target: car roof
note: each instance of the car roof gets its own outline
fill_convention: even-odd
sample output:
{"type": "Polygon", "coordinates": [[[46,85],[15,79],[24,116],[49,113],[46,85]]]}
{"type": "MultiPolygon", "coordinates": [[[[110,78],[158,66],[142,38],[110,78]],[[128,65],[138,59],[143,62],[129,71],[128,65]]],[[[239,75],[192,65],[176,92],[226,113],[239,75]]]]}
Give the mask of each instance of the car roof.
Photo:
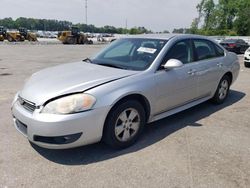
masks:
{"type": "Polygon", "coordinates": [[[164,40],[168,40],[172,38],[177,38],[182,39],[191,38],[206,39],[210,39],[207,37],[199,35],[187,34],[141,34],[139,35],[129,35],[124,38],[133,38],[150,39],[155,39],[164,40]]]}

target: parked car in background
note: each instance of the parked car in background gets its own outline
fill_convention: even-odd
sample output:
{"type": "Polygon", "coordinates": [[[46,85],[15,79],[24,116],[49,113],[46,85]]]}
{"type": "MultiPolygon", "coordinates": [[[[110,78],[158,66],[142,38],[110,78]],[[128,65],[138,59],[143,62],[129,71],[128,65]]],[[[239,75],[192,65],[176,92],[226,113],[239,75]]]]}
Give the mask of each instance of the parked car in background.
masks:
{"type": "Polygon", "coordinates": [[[248,43],[241,39],[227,39],[225,40],[220,43],[223,47],[229,51],[234,52],[238,54],[239,54],[243,53],[242,54],[248,49],[249,45],[248,43]]]}
{"type": "Polygon", "coordinates": [[[15,128],[32,142],[42,147],[56,149],[71,148],[98,142],[102,140],[113,148],[124,148],[133,144],[140,136],[146,123],[150,123],[174,114],[211,99],[215,104],[221,104],[226,100],[230,87],[238,77],[240,67],[238,57],[233,53],[229,52],[212,40],[202,36],[190,35],[144,35],[119,39],[113,42],[95,56],[84,61],[57,66],[40,71],[32,75],[21,91],[16,94],[11,107],[15,128]]]}
{"type": "Polygon", "coordinates": [[[244,63],[245,67],[250,67],[250,46],[246,51],[244,55],[244,63]]]}

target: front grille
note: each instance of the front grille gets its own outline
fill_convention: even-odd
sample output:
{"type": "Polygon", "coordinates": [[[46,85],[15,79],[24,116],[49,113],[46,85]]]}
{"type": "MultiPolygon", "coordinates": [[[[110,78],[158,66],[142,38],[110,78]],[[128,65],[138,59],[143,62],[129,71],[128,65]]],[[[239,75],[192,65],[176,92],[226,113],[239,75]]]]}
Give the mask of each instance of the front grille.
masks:
{"type": "Polygon", "coordinates": [[[34,112],[36,108],[36,107],[35,103],[33,103],[24,99],[20,97],[18,97],[18,100],[21,106],[30,112],[34,112]]]}

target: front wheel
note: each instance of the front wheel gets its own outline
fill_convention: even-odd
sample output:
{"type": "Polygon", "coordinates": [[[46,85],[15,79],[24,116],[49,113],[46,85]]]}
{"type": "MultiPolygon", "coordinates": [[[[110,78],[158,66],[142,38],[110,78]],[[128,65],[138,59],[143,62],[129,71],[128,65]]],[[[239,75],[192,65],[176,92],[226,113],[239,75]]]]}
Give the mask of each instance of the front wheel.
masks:
{"type": "Polygon", "coordinates": [[[230,80],[229,76],[225,75],[224,75],[222,79],[221,79],[214,96],[212,99],[212,101],[216,104],[222,104],[226,99],[228,95],[230,87],[230,80]]]}
{"type": "Polygon", "coordinates": [[[142,105],[138,102],[133,100],[129,100],[114,107],[109,114],[105,123],[103,139],[105,143],[114,148],[117,149],[125,148],[131,146],[137,140],[141,133],[146,122],[145,111],[142,105]]]}

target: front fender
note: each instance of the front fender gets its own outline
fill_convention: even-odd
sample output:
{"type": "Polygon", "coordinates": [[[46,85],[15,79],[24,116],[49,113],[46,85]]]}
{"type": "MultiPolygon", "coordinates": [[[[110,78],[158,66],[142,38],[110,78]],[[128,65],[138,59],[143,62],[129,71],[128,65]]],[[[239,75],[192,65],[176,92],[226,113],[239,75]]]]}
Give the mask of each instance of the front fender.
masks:
{"type": "Polygon", "coordinates": [[[155,99],[155,92],[153,88],[154,88],[155,82],[152,78],[153,75],[146,75],[142,76],[134,75],[136,76],[132,76],[118,80],[115,81],[92,89],[86,92],[96,97],[97,101],[94,107],[95,108],[99,108],[107,106],[113,107],[118,101],[127,96],[135,94],[138,94],[146,98],[149,104],[152,113],[153,110],[154,112],[155,104],[156,104],[155,99]]]}

